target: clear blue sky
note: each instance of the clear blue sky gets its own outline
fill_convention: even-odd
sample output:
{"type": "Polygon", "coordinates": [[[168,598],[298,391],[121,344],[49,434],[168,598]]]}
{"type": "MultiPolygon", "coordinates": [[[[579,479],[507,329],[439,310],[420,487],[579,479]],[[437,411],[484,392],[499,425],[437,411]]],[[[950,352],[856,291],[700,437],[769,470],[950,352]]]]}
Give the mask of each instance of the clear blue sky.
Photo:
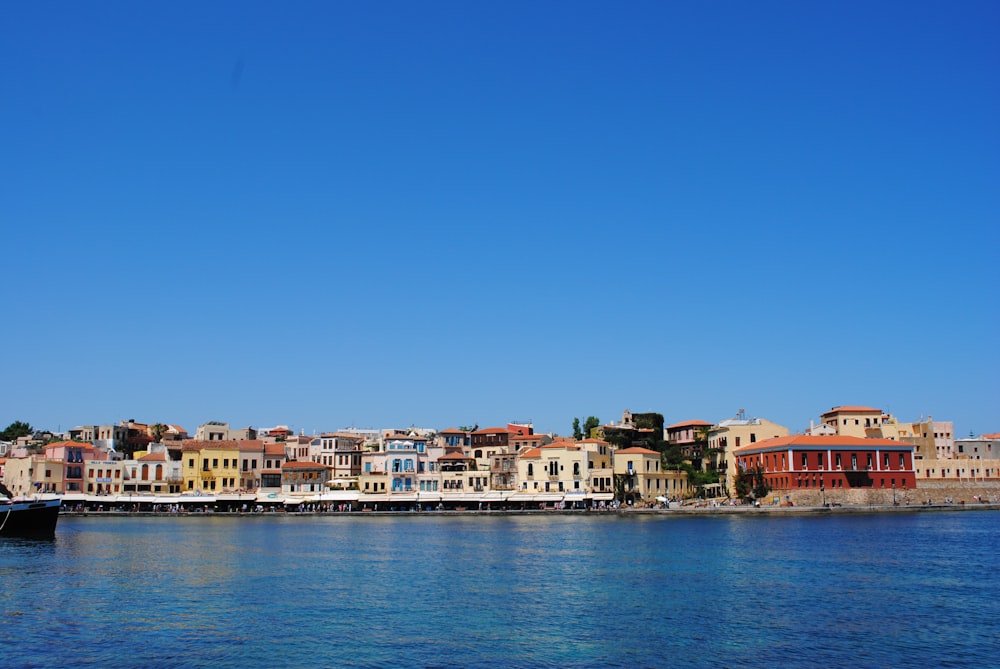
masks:
{"type": "Polygon", "coordinates": [[[668,421],[727,419],[741,408],[799,431],[835,404],[872,404],[909,421],[928,414],[954,422],[958,435],[1000,431],[998,253],[1000,249],[1000,3],[906,2],[7,2],[0,10],[0,241],[3,249],[0,424],[22,419],[49,430],[125,419],[195,426],[209,420],[312,431],[356,427],[491,425],[532,418],[538,430],[568,434],[574,416],[618,419],[623,409],[661,412],[668,421]]]}

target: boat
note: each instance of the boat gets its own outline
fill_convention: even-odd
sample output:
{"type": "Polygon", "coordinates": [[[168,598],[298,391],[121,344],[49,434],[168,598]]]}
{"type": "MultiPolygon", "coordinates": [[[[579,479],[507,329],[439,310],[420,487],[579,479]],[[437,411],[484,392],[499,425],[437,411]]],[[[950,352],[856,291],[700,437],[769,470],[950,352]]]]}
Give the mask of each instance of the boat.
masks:
{"type": "Polygon", "coordinates": [[[12,536],[17,537],[50,538],[54,537],[62,499],[10,499],[0,495],[0,537],[12,536]]]}

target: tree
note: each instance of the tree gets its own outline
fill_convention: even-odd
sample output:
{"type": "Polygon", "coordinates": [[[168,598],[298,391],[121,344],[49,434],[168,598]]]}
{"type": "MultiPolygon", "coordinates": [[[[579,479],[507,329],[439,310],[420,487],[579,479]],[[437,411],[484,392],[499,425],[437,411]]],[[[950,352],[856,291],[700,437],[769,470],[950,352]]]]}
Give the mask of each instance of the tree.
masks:
{"type": "Polygon", "coordinates": [[[160,442],[163,436],[167,431],[168,429],[166,425],[159,423],[150,426],[150,434],[152,438],[153,442],[160,442]]]}
{"type": "Polygon", "coordinates": [[[28,423],[20,421],[15,421],[0,433],[0,440],[7,441],[13,441],[19,438],[19,437],[28,436],[34,433],[34,429],[28,423]]]}
{"type": "Polygon", "coordinates": [[[588,416],[583,425],[583,433],[585,438],[590,438],[592,435],[592,431],[600,426],[600,421],[597,417],[593,416],[588,416]]]}
{"type": "Polygon", "coordinates": [[[759,466],[753,472],[754,481],[753,494],[756,499],[761,499],[767,496],[770,491],[770,489],[764,477],[763,469],[759,466]]]}
{"type": "Polygon", "coordinates": [[[572,425],[573,435],[574,440],[581,440],[583,437],[583,432],[581,431],[579,418],[574,417],[572,425]]]}
{"type": "Polygon", "coordinates": [[[742,468],[739,468],[734,478],[734,489],[737,496],[741,501],[746,501],[750,496],[753,485],[753,473],[742,468]]]}

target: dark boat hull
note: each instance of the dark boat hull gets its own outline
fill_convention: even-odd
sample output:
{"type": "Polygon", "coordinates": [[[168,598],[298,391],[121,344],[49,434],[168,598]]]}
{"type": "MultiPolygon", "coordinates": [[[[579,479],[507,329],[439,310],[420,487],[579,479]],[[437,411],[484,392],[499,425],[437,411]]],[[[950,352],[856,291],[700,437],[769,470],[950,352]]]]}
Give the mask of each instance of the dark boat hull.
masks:
{"type": "Polygon", "coordinates": [[[61,504],[61,499],[40,501],[18,501],[4,504],[0,504],[0,536],[32,537],[43,538],[54,536],[61,504]]]}

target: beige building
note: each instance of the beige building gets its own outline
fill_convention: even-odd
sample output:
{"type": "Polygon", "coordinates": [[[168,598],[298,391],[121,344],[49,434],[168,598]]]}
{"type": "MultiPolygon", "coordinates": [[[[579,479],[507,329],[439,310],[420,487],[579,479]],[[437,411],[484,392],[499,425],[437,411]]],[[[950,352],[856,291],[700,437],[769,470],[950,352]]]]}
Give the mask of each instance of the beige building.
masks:
{"type": "Polygon", "coordinates": [[[788,428],[765,419],[757,418],[750,418],[741,410],[734,418],[723,420],[708,429],[708,448],[718,450],[718,470],[725,473],[725,480],[729,491],[734,490],[734,482],[737,471],[737,462],[733,454],[735,449],[770,438],[788,436],[790,433],[788,428]]]}
{"type": "Polygon", "coordinates": [[[663,470],[661,464],[661,455],[656,451],[640,447],[631,447],[615,451],[613,459],[613,471],[620,493],[624,496],[623,502],[634,504],[655,504],[659,498],[678,499],[688,497],[693,491],[688,481],[686,471],[663,470]]]}
{"type": "Polygon", "coordinates": [[[576,442],[569,440],[558,440],[546,445],[528,449],[520,454],[518,460],[518,488],[519,492],[542,493],[571,493],[582,494],[587,491],[588,473],[588,452],[576,442]]]}

